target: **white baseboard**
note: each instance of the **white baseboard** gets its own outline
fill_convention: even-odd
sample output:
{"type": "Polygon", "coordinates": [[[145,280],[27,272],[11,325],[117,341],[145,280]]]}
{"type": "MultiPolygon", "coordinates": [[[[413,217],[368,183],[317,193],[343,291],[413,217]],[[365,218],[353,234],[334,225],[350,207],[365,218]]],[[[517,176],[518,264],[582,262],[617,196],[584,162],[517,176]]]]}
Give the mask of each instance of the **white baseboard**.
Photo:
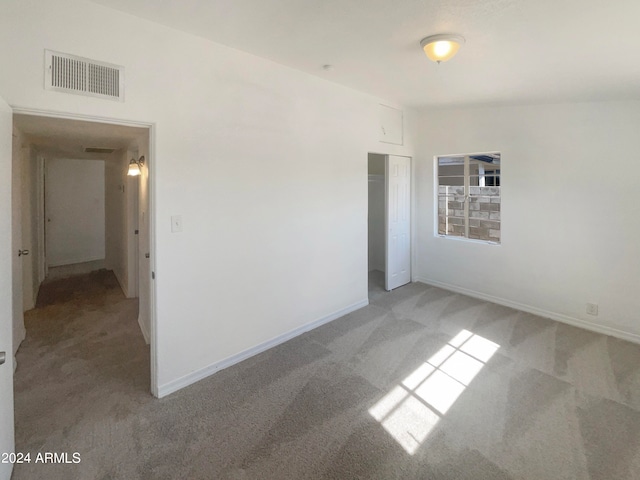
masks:
{"type": "Polygon", "coordinates": [[[276,346],[302,334],[366,306],[370,303],[367,298],[302,326],[285,333],[265,342],[202,368],[158,387],[158,399],[166,396],[213,374],[220,370],[227,368],[244,360],[276,346]]]}
{"type": "MultiPolygon", "coordinates": [[[[26,329],[23,323],[20,327],[20,333],[19,338],[15,339],[14,338],[13,351],[14,360],[15,360],[15,356],[17,353],[20,347],[22,342],[26,339],[26,329]]],[[[15,370],[15,364],[14,366],[14,372],[15,370]]],[[[15,330],[14,333],[15,335],[15,330]]]]}
{"type": "Polygon", "coordinates": [[[33,308],[35,308],[35,304],[36,305],[39,292],[39,291],[41,287],[42,281],[38,280],[37,285],[34,289],[33,294],[32,302],[33,304],[33,308]]]}
{"type": "Polygon", "coordinates": [[[148,346],[150,343],[150,335],[141,319],[140,314],[138,317],[138,323],[146,343],[148,346]]]}
{"type": "Polygon", "coordinates": [[[536,307],[483,293],[471,290],[461,287],[421,277],[417,277],[415,281],[438,287],[458,293],[512,308],[546,318],[595,332],[615,337],[635,343],[640,343],[640,335],[638,334],[621,330],[608,326],[591,322],[566,315],[542,309],[536,307]]]}
{"type": "Polygon", "coordinates": [[[73,265],[77,264],[95,262],[102,261],[106,260],[104,256],[100,257],[90,256],[92,257],[86,257],[68,258],[60,260],[56,263],[48,263],[48,268],[63,267],[69,265],[73,265]]]}
{"type": "Polygon", "coordinates": [[[128,290],[127,286],[118,273],[115,269],[110,269],[114,274],[118,283],[126,298],[128,298],[127,294],[128,290]]]}
{"type": "Polygon", "coordinates": [[[35,308],[36,301],[37,297],[37,294],[35,294],[27,298],[27,302],[23,307],[23,312],[25,312],[34,308],[35,308]]]}

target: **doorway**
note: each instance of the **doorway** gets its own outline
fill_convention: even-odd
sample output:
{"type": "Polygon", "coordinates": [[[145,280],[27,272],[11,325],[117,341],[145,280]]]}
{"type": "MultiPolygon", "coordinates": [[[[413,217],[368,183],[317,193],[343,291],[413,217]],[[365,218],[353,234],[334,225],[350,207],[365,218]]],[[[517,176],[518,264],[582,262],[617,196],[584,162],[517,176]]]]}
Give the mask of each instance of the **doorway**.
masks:
{"type": "MultiPolygon", "coordinates": [[[[93,262],[104,262],[106,257],[105,224],[105,160],[87,159],[66,159],[53,156],[46,159],[45,188],[45,260],[50,279],[53,267],[70,267],[93,262]]],[[[98,270],[103,265],[95,265],[98,270]]]]}
{"type": "MultiPolygon", "coordinates": [[[[151,278],[152,252],[151,199],[153,172],[151,167],[152,125],[122,122],[105,123],[103,119],[69,117],[14,110],[14,174],[14,185],[20,185],[19,203],[14,197],[14,215],[23,220],[13,227],[13,243],[23,254],[13,259],[15,263],[13,285],[21,300],[14,299],[14,321],[14,333],[24,329],[23,312],[35,306],[40,286],[56,277],[93,273],[100,269],[111,273],[113,282],[126,298],[138,297],[137,320],[144,341],[150,346],[149,361],[151,392],[156,394],[153,295],[151,278]],[[127,175],[127,167],[132,160],[138,164],[141,175],[133,177],[127,175]]],[[[24,337],[14,339],[14,354],[21,341],[24,337]]]]}
{"type": "Polygon", "coordinates": [[[406,157],[373,153],[368,153],[368,253],[369,295],[372,297],[385,291],[390,291],[411,282],[411,159],[406,157]]]}

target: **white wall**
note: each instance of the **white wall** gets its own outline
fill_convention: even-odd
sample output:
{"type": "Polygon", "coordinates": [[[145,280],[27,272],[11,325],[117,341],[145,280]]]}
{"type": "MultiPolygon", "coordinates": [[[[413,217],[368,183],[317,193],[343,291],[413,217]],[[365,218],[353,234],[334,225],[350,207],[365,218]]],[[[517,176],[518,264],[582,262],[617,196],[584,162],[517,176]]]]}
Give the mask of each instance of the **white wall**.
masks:
{"type": "Polygon", "coordinates": [[[418,205],[425,206],[418,211],[417,265],[419,278],[495,299],[508,304],[638,341],[640,337],[640,295],[640,203],[637,198],[638,166],[640,151],[640,101],[621,103],[603,103],[433,110],[423,112],[420,130],[425,133],[417,163],[418,205]],[[499,150],[502,154],[502,245],[496,246],[435,237],[433,157],[438,155],[499,150]],[[585,313],[587,302],[599,304],[599,314],[596,318],[585,313]]]}
{"type": "Polygon", "coordinates": [[[33,257],[31,254],[33,249],[32,234],[32,206],[31,185],[33,176],[31,160],[33,148],[27,143],[23,141],[21,133],[14,128],[14,135],[18,135],[19,149],[14,149],[13,155],[18,155],[20,164],[20,188],[21,200],[20,204],[21,210],[21,250],[29,250],[29,254],[20,258],[22,265],[22,285],[23,311],[33,308],[34,304],[33,279],[33,257]]]}
{"type": "Polygon", "coordinates": [[[43,209],[41,193],[43,193],[42,174],[37,150],[32,145],[29,150],[29,156],[25,173],[23,187],[28,200],[25,202],[28,206],[28,210],[23,212],[23,238],[26,230],[29,236],[29,246],[30,254],[26,265],[30,272],[28,276],[31,281],[31,287],[25,290],[29,291],[31,296],[25,300],[25,309],[29,309],[35,306],[40,285],[43,279],[40,275],[40,262],[42,262],[42,257],[40,253],[41,248],[41,239],[39,233],[43,226],[43,216],[39,213],[39,209],[43,209]]]}
{"type": "Polygon", "coordinates": [[[69,159],[47,158],[45,183],[46,201],[46,230],[47,264],[51,267],[105,259],[105,165],[103,160],[69,159]]]}
{"type": "MultiPolygon", "coordinates": [[[[21,266],[22,288],[22,307],[23,311],[34,308],[40,284],[39,264],[41,260],[39,244],[39,220],[38,209],[40,200],[38,185],[38,152],[24,135],[21,130],[13,126],[13,150],[12,154],[14,165],[12,173],[12,181],[15,181],[14,202],[12,209],[16,221],[21,223],[20,235],[13,238],[17,243],[13,249],[28,250],[29,254],[16,259],[17,264],[21,266]]],[[[22,340],[24,332],[23,328],[16,328],[18,336],[14,340],[22,340]]],[[[16,291],[16,298],[21,293],[16,291]]],[[[23,324],[22,319],[18,323],[23,324]]]]}
{"type": "Polygon", "coordinates": [[[369,209],[368,216],[368,247],[369,251],[368,268],[369,271],[375,270],[385,272],[385,177],[378,175],[370,175],[368,186],[369,209]]]}
{"type": "MultiPolygon", "coordinates": [[[[127,201],[126,223],[127,239],[127,257],[126,262],[127,266],[128,288],[127,297],[136,299],[139,295],[139,279],[138,275],[139,265],[139,235],[134,232],[139,231],[139,184],[139,179],[135,177],[125,176],[125,189],[127,201]]],[[[128,161],[132,158],[131,154],[127,151],[126,162],[128,169],[128,161]]],[[[148,139],[145,139],[143,144],[148,145],[148,139]]],[[[144,335],[148,341],[148,330],[144,335]]]]}
{"type": "MultiPolygon", "coordinates": [[[[14,245],[14,249],[27,250],[31,253],[32,248],[31,241],[31,225],[30,190],[31,174],[30,167],[31,147],[25,140],[21,131],[13,126],[13,146],[12,155],[13,161],[12,176],[13,188],[12,195],[13,199],[12,210],[16,222],[21,222],[20,236],[14,236],[14,242],[18,242],[18,245],[14,245]],[[16,202],[18,194],[21,198],[16,202]]],[[[14,259],[21,266],[22,294],[22,311],[33,308],[33,290],[31,255],[27,255],[14,259]]],[[[13,292],[18,294],[21,292],[13,292]]]]}
{"type": "Polygon", "coordinates": [[[123,291],[127,295],[129,288],[129,281],[127,259],[128,240],[127,235],[127,212],[128,198],[126,174],[128,161],[126,150],[113,153],[110,159],[105,160],[105,264],[106,268],[113,271],[123,291]]]}
{"type": "Polygon", "coordinates": [[[25,150],[22,143],[23,137],[17,130],[13,135],[12,140],[11,174],[7,180],[11,185],[11,226],[12,240],[10,256],[12,263],[12,272],[13,286],[12,291],[13,329],[13,355],[16,352],[26,333],[23,316],[23,270],[25,257],[17,254],[19,250],[24,250],[21,225],[22,219],[22,191],[25,150]]]}
{"type": "Polygon", "coordinates": [[[386,156],[381,154],[369,153],[368,156],[368,173],[371,175],[385,175],[386,165],[386,156]]]}
{"type": "Polygon", "coordinates": [[[385,155],[368,154],[368,171],[369,175],[368,190],[368,250],[369,254],[368,263],[368,271],[372,270],[385,271],[385,173],[385,155]]]}
{"type": "MultiPolygon", "coordinates": [[[[138,151],[147,151],[148,139],[146,135],[137,141],[128,149],[116,152],[105,163],[105,263],[107,268],[113,271],[125,295],[129,298],[134,298],[138,296],[138,254],[140,237],[147,243],[149,235],[148,229],[137,236],[134,231],[139,230],[138,223],[139,183],[144,182],[143,196],[146,195],[146,177],[131,177],[127,175],[129,161],[133,158],[139,158],[138,151]]],[[[149,331],[148,322],[143,332],[147,340],[149,331]]],[[[148,246],[143,243],[143,248],[148,251],[148,246]]]]}
{"type": "Polygon", "coordinates": [[[148,142],[141,141],[135,152],[135,158],[145,157],[145,163],[140,167],[141,175],[133,178],[131,182],[136,183],[138,194],[138,245],[139,307],[138,322],[146,342],[150,343],[151,327],[151,310],[152,292],[150,287],[152,266],[150,258],[146,255],[151,252],[151,245],[149,208],[150,204],[149,178],[151,161],[148,149],[148,142]]]}
{"type": "Polygon", "coordinates": [[[405,147],[379,143],[378,107],[380,100],[254,56],[80,0],[61,0],[45,2],[11,0],[4,2],[0,25],[0,42],[13,46],[0,52],[4,72],[0,79],[0,94],[16,106],[155,123],[155,138],[148,158],[156,189],[151,193],[155,224],[155,265],[156,276],[158,381],[163,394],[215,368],[216,363],[329,315],[367,301],[367,151],[412,156],[410,136],[413,114],[405,110],[405,147]],[[122,65],[126,68],[125,102],[121,103],[43,90],[43,49],[48,48],[122,65]],[[170,216],[183,216],[183,233],[171,233],[170,216]],[[126,35],[114,34],[113,25],[126,35]]]}

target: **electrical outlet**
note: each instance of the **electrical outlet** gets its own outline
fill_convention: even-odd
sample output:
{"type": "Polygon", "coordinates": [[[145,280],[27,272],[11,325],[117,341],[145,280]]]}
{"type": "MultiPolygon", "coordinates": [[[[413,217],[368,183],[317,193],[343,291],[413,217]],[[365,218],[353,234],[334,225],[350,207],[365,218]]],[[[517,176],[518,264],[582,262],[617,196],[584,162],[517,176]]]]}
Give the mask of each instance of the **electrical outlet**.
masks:
{"type": "Polygon", "coordinates": [[[593,316],[597,316],[598,314],[598,304],[588,303],[586,305],[586,313],[593,316]]]}

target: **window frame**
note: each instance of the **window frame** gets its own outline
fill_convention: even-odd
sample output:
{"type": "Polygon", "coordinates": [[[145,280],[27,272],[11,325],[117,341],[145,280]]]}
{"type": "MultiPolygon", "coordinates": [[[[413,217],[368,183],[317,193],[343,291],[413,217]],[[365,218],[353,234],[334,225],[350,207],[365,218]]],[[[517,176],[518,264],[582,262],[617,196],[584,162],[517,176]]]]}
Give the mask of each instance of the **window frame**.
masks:
{"type": "Polygon", "coordinates": [[[434,237],[459,241],[488,245],[501,246],[502,244],[502,164],[503,156],[501,151],[495,150],[493,151],[467,153],[445,154],[434,155],[433,167],[434,189],[434,237]],[[500,176],[499,185],[491,185],[499,188],[500,208],[500,216],[499,220],[500,226],[500,237],[496,240],[492,240],[473,238],[469,237],[469,223],[470,218],[469,211],[469,201],[470,179],[473,175],[470,174],[469,164],[469,157],[478,156],[485,155],[500,155],[500,173],[492,176],[500,176]],[[465,231],[464,235],[453,235],[439,232],[439,205],[440,193],[439,160],[446,157],[460,157],[464,159],[463,187],[465,192],[464,209],[465,231]]]}

